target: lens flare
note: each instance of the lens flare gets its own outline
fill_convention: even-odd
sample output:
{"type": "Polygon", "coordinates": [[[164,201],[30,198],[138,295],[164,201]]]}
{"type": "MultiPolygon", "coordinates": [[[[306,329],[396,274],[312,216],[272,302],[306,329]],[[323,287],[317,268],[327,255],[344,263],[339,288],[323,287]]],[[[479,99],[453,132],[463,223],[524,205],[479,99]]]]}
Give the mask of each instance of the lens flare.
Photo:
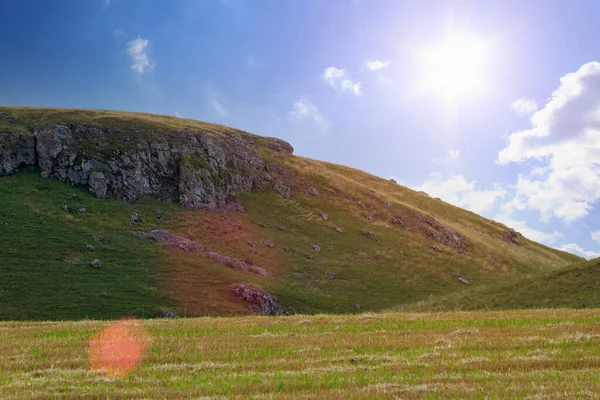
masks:
{"type": "Polygon", "coordinates": [[[137,320],[127,320],[109,326],[93,336],[89,340],[89,358],[91,370],[112,377],[120,379],[126,377],[141,360],[151,341],[141,325],[137,320]]]}

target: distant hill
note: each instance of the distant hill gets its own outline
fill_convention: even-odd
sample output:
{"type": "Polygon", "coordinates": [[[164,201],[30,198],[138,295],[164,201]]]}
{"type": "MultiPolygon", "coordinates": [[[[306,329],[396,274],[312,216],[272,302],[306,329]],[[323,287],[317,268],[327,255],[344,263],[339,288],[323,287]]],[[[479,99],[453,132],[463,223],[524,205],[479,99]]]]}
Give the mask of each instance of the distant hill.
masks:
{"type": "Polygon", "coordinates": [[[124,315],[155,316],[168,310],[186,316],[239,314],[257,312],[345,313],[382,310],[459,293],[540,273],[551,273],[583,259],[536,243],[503,225],[402,186],[355,169],[295,156],[291,145],[278,139],[261,137],[223,126],[173,117],[111,111],[0,107],[0,248],[0,319],[50,319],[117,318],[124,315]],[[97,259],[102,266],[93,269],[91,262],[97,259]]]}

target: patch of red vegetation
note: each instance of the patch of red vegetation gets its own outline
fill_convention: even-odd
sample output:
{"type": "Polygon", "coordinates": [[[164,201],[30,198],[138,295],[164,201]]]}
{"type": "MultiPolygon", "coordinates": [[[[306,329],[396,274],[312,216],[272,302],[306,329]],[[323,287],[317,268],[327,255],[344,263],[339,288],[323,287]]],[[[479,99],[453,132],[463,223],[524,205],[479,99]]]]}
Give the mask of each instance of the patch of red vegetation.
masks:
{"type": "Polygon", "coordinates": [[[135,320],[127,320],[109,326],[93,336],[89,340],[89,359],[91,370],[115,378],[121,379],[127,376],[131,371],[142,359],[145,352],[150,344],[150,339],[139,322],[135,320]]]}
{"type": "MultiPolygon", "coordinates": [[[[233,295],[232,287],[241,283],[254,283],[260,287],[265,278],[223,267],[209,258],[195,254],[172,249],[167,251],[165,261],[166,267],[163,281],[167,283],[166,295],[177,304],[178,315],[191,317],[196,316],[218,314],[246,314],[250,312],[247,303],[233,295]]],[[[268,235],[268,230],[260,228],[257,224],[246,219],[243,213],[234,212],[212,213],[196,210],[184,213],[177,226],[170,229],[175,233],[201,244],[209,251],[236,258],[250,264],[262,267],[275,275],[281,270],[282,244],[274,242],[273,238],[268,235]],[[257,246],[251,247],[248,243],[273,243],[275,247],[257,246]]]]}

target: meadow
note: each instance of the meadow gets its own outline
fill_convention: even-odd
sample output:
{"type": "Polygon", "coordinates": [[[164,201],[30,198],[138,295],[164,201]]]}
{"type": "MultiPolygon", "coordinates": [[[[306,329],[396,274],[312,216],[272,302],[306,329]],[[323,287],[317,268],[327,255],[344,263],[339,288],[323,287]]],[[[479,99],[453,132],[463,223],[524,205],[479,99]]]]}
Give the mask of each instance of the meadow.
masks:
{"type": "Polygon", "coordinates": [[[0,322],[0,397],[4,399],[23,398],[289,398],[404,398],[542,398],[546,399],[595,398],[600,389],[600,313],[596,310],[537,310],[532,311],[455,312],[441,313],[391,313],[351,315],[299,315],[288,317],[229,317],[165,320],[142,320],[141,325],[149,337],[149,347],[139,364],[122,380],[91,371],[89,359],[89,339],[113,322],[88,320],[73,322],[0,322]]]}

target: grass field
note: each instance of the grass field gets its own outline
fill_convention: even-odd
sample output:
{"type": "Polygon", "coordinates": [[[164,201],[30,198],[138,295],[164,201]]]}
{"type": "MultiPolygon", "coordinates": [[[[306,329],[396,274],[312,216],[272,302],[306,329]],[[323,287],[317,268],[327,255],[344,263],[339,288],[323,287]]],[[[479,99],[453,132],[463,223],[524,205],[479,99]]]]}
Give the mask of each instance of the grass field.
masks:
{"type": "Polygon", "coordinates": [[[600,390],[600,310],[539,310],[523,311],[417,314],[386,313],[348,316],[239,317],[141,321],[150,338],[151,345],[142,361],[123,379],[112,378],[90,371],[88,340],[111,322],[88,321],[70,322],[0,322],[0,397],[4,399],[19,398],[78,398],[82,397],[121,398],[457,398],[541,398],[547,399],[596,398],[600,390]]]}

